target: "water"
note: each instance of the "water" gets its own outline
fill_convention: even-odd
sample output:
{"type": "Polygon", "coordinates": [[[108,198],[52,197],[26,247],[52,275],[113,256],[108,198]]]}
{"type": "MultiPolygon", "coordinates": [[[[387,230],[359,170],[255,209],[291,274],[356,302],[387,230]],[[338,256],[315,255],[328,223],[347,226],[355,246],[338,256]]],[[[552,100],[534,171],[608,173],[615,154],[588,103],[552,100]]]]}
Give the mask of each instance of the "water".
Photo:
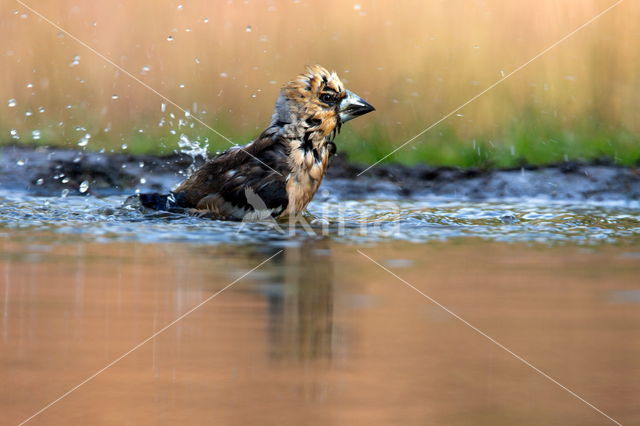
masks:
{"type": "MultiPolygon", "coordinates": [[[[101,197],[38,197],[11,191],[0,193],[0,227],[7,229],[26,229],[64,234],[69,233],[100,241],[115,240],[139,241],[149,243],[184,242],[203,244],[240,244],[250,241],[292,242],[326,237],[343,244],[383,243],[393,241],[407,241],[417,243],[472,238],[506,242],[535,242],[549,245],[562,244],[636,243],[640,234],[640,207],[637,202],[567,203],[532,199],[486,202],[456,201],[438,198],[426,200],[373,199],[369,200],[346,200],[329,195],[320,195],[309,207],[309,214],[293,228],[288,221],[282,221],[276,225],[271,223],[239,223],[209,220],[164,212],[141,212],[134,208],[123,206],[126,196],[122,195],[101,197]]],[[[89,191],[89,183],[85,181],[80,185],[80,193],[89,191]]],[[[143,184],[148,181],[142,177],[139,182],[143,184]]]]}
{"type": "MultiPolygon", "coordinates": [[[[127,352],[135,350],[32,420],[30,424],[327,424],[416,425],[607,424],[607,419],[456,318],[451,311],[623,424],[638,424],[640,383],[638,334],[640,330],[640,207],[633,201],[574,203],[527,199],[474,202],[434,197],[410,200],[390,196],[355,201],[328,183],[310,206],[309,229],[300,227],[290,234],[285,224],[223,222],[123,207],[126,195],[41,196],[15,190],[0,191],[0,377],[0,424],[18,424],[127,352]]],[[[93,185],[80,186],[92,195],[93,185]]]]}

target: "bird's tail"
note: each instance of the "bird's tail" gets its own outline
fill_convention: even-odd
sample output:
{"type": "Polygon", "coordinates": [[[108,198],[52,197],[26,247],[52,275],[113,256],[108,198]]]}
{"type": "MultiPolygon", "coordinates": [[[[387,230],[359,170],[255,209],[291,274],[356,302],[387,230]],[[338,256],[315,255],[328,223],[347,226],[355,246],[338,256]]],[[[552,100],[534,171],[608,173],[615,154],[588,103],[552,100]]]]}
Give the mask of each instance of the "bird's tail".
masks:
{"type": "Polygon", "coordinates": [[[143,207],[155,210],[159,210],[175,212],[181,212],[186,208],[180,204],[180,200],[179,194],[169,193],[170,194],[150,193],[139,193],[138,198],[140,203],[143,207]]]}

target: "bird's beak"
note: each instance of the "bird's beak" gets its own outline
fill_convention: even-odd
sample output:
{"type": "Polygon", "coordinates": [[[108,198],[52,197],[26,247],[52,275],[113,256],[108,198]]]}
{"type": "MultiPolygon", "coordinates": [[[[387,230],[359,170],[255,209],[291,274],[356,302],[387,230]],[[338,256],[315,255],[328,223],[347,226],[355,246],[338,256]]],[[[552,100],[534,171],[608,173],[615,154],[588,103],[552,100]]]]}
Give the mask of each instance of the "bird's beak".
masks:
{"type": "Polygon", "coordinates": [[[346,89],[347,96],[340,101],[339,110],[339,115],[342,123],[375,110],[375,108],[363,99],[354,93],[346,89]]]}

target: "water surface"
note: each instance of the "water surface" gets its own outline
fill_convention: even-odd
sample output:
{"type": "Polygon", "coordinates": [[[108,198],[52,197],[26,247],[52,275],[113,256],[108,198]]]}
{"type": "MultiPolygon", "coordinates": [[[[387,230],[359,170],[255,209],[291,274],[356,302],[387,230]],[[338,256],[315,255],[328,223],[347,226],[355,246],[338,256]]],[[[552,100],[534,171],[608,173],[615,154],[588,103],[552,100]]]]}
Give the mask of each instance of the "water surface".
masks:
{"type": "Polygon", "coordinates": [[[321,195],[310,208],[311,235],[304,228],[289,236],[268,225],[220,222],[166,214],[147,214],[120,208],[124,197],[33,197],[24,193],[4,192],[0,205],[0,313],[0,406],[0,424],[18,424],[271,256],[275,257],[30,421],[30,425],[117,424],[315,425],[392,424],[415,425],[609,424],[607,419],[363,256],[362,252],[625,425],[640,422],[640,339],[640,250],[638,243],[640,209],[631,203],[574,204],[524,200],[475,203],[452,200],[344,200],[321,195]]]}

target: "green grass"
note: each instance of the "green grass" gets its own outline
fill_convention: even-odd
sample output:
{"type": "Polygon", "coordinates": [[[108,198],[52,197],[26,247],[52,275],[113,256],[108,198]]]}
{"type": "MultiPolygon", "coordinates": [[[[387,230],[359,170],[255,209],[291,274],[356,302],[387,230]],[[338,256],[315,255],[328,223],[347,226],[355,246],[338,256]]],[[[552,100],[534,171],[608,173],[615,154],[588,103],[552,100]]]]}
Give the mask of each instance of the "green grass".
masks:
{"type": "MultiPolygon", "coordinates": [[[[530,109],[512,118],[511,122],[496,127],[491,134],[478,134],[471,137],[462,138],[454,128],[444,123],[426,133],[383,161],[384,163],[425,164],[434,166],[473,167],[487,169],[552,164],[568,161],[588,161],[596,159],[607,159],[616,164],[627,166],[640,165],[640,137],[621,127],[609,125],[597,117],[584,117],[574,120],[569,124],[557,118],[537,114],[530,109]]],[[[180,127],[173,135],[168,128],[154,125],[141,125],[128,132],[106,132],[99,127],[87,128],[92,137],[86,149],[97,151],[103,149],[116,152],[125,151],[121,144],[127,144],[126,152],[134,154],[169,154],[178,149],[178,141],[181,134],[202,144],[209,143],[209,152],[214,153],[228,148],[231,144],[201,125],[180,127]]],[[[392,136],[386,128],[375,125],[354,128],[346,124],[336,140],[339,153],[355,163],[371,164],[384,157],[407,140],[392,136]]],[[[60,128],[53,125],[41,126],[41,139],[33,140],[29,131],[23,132],[20,141],[11,141],[8,130],[1,132],[5,135],[3,142],[11,142],[77,148],[77,140],[86,132],[60,128]]],[[[216,129],[242,145],[258,134],[259,130],[248,131],[241,135],[233,132],[227,121],[217,120],[215,124],[216,129]]]]}
{"type": "MultiPolygon", "coordinates": [[[[598,159],[606,159],[618,165],[629,166],[640,165],[640,136],[620,127],[611,126],[596,118],[586,117],[575,121],[569,126],[557,119],[543,118],[532,113],[527,113],[498,128],[491,134],[480,134],[463,139],[452,127],[442,124],[416,139],[383,161],[384,163],[425,164],[436,166],[475,167],[487,169],[517,167],[525,165],[538,165],[555,164],[567,161],[588,161],[598,159]]],[[[359,163],[368,164],[378,161],[407,140],[394,140],[384,129],[372,127],[360,135],[348,129],[344,132],[338,144],[342,152],[346,152],[350,160],[359,163]]]]}

